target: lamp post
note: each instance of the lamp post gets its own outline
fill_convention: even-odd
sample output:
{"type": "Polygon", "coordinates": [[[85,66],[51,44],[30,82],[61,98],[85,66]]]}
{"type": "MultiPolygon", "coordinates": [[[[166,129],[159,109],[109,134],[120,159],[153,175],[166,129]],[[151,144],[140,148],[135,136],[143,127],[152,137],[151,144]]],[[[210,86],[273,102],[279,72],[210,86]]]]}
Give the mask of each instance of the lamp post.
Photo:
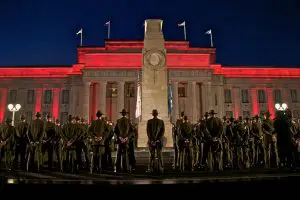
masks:
{"type": "Polygon", "coordinates": [[[19,104],[17,104],[13,105],[15,104],[9,104],[8,107],[9,111],[13,112],[12,113],[12,126],[14,126],[15,111],[16,112],[17,112],[21,109],[21,105],[19,104]]]}
{"type": "Polygon", "coordinates": [[[276,110],[281,111],[285,111],[288,107],[286,103],[281,103],[283,104],[277,103],[275,105],[276,110]]]}

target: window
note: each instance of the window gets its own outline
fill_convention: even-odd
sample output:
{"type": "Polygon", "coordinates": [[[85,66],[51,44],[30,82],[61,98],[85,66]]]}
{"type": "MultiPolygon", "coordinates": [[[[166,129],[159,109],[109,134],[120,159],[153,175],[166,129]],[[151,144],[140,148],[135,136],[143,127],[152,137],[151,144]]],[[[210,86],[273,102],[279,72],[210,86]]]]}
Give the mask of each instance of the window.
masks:
{"type": "Polygon", "coordinates": [[[34,104],[34,90],[28,90],[27,93],[27,104],[34,104]]]}
{"type": "Polygon", "coordinates": [[[258,90],[258,103],[266,103],[266,95],[264,90],[258,90]]]}
{"type": "Polygon", "coordinates": [[[233,112],[231,111],[226,111],[225,114],[226,118],[230,118],[233,117],[233,112]]]}
{"type": "Polygon", "coordinates": [[[63,90],[62,93],[62,104],[69,104],[69,90],[63,90]]]}
{"type": "Polygon", "coordinates": [[[10,102],[8,103],[16,103],[17,99],[17,90],[10,90],[9,98],[10,102]]]}
{"type": "Polygon", "coordinates": [[[218,97],[216,93],[215,96],[215,106],[219,105],[218,104],[217,97],[218,97]]]}
{"type": "Polygon", "coordinates": [[[186,93],[187,89],[186,91],[187,84],[179,84],[178,87],[178,97],[186,97],[187,96],[186,93]]]}
{"type": "Polygon", "coordinates": [[[224,91],[225,103],[232,103],[231,94],[231,90],[229,89],[225,89],[224,91]]]}
{"type": "Polygon", "coordinates": [[[60,115],[60,123],[62,124],[66,123],[66,122],[68,119],[68,112],[61,112],[60,115]]]}
{"type": "Polygon", "coordinates": [[[250,111],[243,111],[243,118],[250,117],[250,111]]]}
{"type": "Polygon", "coordinates": [[[31,112],[26,112],[26,118],[28,122],[32,121],[33,117],[33,113],[31,112]]]}
{"type": "Polygon", "coordinates": [[[45,121],[47,118],[48,112],[43,112],[43,115],[42,117],[45,121]]]}
{"type": "Polygon", "coordinates": [[[241,92],[242,96],[242,103],[249,103],[249,94],[247,89],[243,89],[241,92]]]}
{"type": "Polygon", "coordinates": [[[44,104],[51,104],[52,102],[52,90],[45,90],[44,95],[44,104]]]}
{"type": "Polygon", "coordinates": [[[290,93],[291,99],[293,103],[298,102],[297,94],[297,90],[296,89],[292,89],[291,91],[290,89],[290,93]]]}
{"type": "Polygon", "coordinates": [[[117,84],[113,83],[108,83],[107,86],[107,97],[117,97],[118,93],[117,88],[117,84]]]}
{"type": "Polygon", "coordinates": [[[281,90],[277,89],[275,90],[274,91],[274,100],[275,102],[273,103],[282,103],[282,99],[281,90]]]}
{"type": "Polygon", "coordinates": [[[135,91],[136,89],[134,84],[132,83],[127,83],[129,84],[125,84],[125,95],[128,97],[134,97],[135,95],[135,91]]]}

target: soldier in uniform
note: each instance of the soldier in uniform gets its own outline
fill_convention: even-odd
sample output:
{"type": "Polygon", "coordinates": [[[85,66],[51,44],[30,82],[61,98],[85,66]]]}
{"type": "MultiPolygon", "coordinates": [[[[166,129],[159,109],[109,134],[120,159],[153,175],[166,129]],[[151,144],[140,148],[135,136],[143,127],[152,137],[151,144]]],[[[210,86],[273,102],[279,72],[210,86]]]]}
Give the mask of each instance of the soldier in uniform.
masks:
{"type": "Polygon", "coordinates": [[[41,115],[38,111],[36,114],[36,119],[32,121],[27,132],[29,141],[29,145],[27,161],[27,172],[29,168],[28,169],[29,163],[31,163],[33,167],[34,165],[35,159],[37,162],[37,171],[39,172],[41,167],[43,164],[42,145],[42,141],[44,137],[45,131],[45,124],[43,120],[41,119],[41,115]]]}
{"type": "Polygon", "coordinates": [[[252,135],[254,136],[255,140],[255,165],[256,167],[261,165],[263,163],[265,167],[266,165],[266,156],[264,144],[263,139],[264,139],[262,131],[261,123],[258,115],[255,115],[252,124],[252,135]]]}
{"type": "Polygon", "coordinates": [[[176,169],[179,167],[179,155],[178,138],[178,133],[180,128],[180,124],[183,123],[184,112],[181,112],[180,117],[181,118],[177,119],[174,129],[173,134],[173,139],[174,155],[174,162],[173,166],[175,170],[176,169]]]}
{"type": "Polygon", "coordinates": [[[63,171],[62,158],[62,154],[61,152],[62,148],[62,144],[61,140],[62,141],[61,137],[62,131],[62,125],[60,123],[59,119],[56,119],[55,122],[55,136],[53,142],[54,140],[54,151],[56,155],[58,165],[60,169],[60,171],[63,171]]]}
{"type": "Polygon", "coordinates": [[[156,118],[158,117],[158,112],[155,108],[152,112],[153,119],[148,120],[147,124],[147,128],[148,144],[150,153],[149,166],[149,172],[153,172],[155,159],[155,155],[157,155],[159,171],[163,173],[163,166],[162,153],[163,139],[165,131],[164,121],[160,119],[156,118]]]}
{"type": "Polygon", "coordinates": [[[28,127],[28,123],[27,123],[24,115],[21,115],[20,119],[22,120],[16,125],[16,134],[15,136],[16,148],[14,162],[17,165],[19,161],[19,155],[21,160],[20,165],[21,170],[25,170],[26,166],[26,150],[28,142],[27,131],[28,127]]]}
{"type": "Polygon", "coordinates": [[[262,122],[262,130],[264,134],[264,143],[266,154],[266,165],[269,169],[271,166],[271,160],[273,154],[275,159],[276,163],[276,168],[278,165],[278,158],[277,160],[278,155],[276,142],[273,142],[274,131],[273,122],[270,118],[271,115],[269,111],[267,111],[264,115],[264,119],[262,122]]]}
{"type": "Polygon", "coordinates": [[[193,161],[193,151],[192,140],[193,134],[192,136],[193,130],[192,124],[191,124],[188,120],[187,116],[184,116],[183,121],[184,122],[180,124],[178,138],[179,136],[179,143],[178,141],[180,160],[180,169],[181,171],[185,171],[185,161],[187,160],[189,170],[193,171],[194,164],[193,161]]]}
{"type": "Polygon", "coordinates": [[[122,118],[118,119],[114,130],[115,132],[116,137],[118,146],[117,152],[116,165],[116,171],[119,172],[124,171],[122,172],[132,171],[129,167],[128,151],[129,145],[129,140],[132,134],[133,130],[130,121],[127,116],[128,112],[124,109],[123,108],[121,112],[122,118]],[[122,165],[123,169],[121,167],[122,165]]]}
{"type": "Polygon", "coordinates": [[[221,171],[223,170],[222,151],[222,146],[221,139],[223,131],[223,125],[221,120],[214,115],[218,114],[214,112],[214,110],[209,111],[210,117],[207,121],[207,126],[206,124],[209,141],[208,139],[208,166],[210,171],[213,171],[216,166],[218,170],[221,171]]]}
{"type": "Polygon", "coordinates": [[[255,157],[256,153],[255,148],[255,138],[252,132],[252,122],[249,117],[246,117],[245,120],[246,131],[248,132],[249,138],[248,144],[249,152],[249,161],[250,167],[254,167],[255,165],[255,157]]]}
{"type": "Polygon", "coordinates": [[[97,111],[96,115],[97,119],[93,121],[92,122],[90,128],[89,126],[89,131],[91,135],[92,139],[92,149],[93,149],[91,158],[91,162],[92,164],[90,168],[90,173],[92,173],[95,166],[97,172],[102,172],[103,168],[104,167],[102,162],[105,152],[105,142],[107,138],[108,131],[108,127],[106,121],[100,117],[104,114],[100,111],[97,111]]]}
{"type": "Polygon", "coordinates": [[[13,166],[14,150],[14,137],[16,133],[15,127],[13,126],[12,125],[12,121],[11,119],[7,119],[5,124],[1,127],[0,132],[0,165],[3,158],[4,158],[6,169],[11,170],[13,166]]]}
{"type": "Polygon", "coordinates": [[[137,129],[137,125],[132,122],[132,128],[133,128],[131,136],[129,139],[129,152],[128,150],[129,156],[128,154],[129,158],[129,164],[132,171],[135,170],[136,162],[135,155],[136,143],[137,129]]]}
{"type": "Polygon", "coordinates": [[[76,116],[75,118],[76,122],[76,133],[78,137],[77,136],[76,143],[76,153],[77,167],[78,170],[83,167],[84,167],[84,165],[83,161],[85,160],[87,164],[88,167],[89,165],[89,153],[86,145],[85,142],[86,139],[88,134],[88,126],[84,123],[84,119],[81,120],[80,117],[76,116]]]}
{"type": "Polygon", "coordinates": [[[200,123],[200,131],[202,136],[202,140],[200,144],[200,148],[199,148],[201,153],[199,154],[201,157],[200,159],[199,157],[200,164],[200,168],[206,168],[208,164],[208,160],[209,144],[209,140],[210,140],[208,131],[207,126],[208,121],[209,117],[209,113],[207,112],[205,112],[204,116],[200,123]]]}
{"type": "Polygon", "coordinates": [[[75,146],[77,138],[76,125],[76,119],[71,116],[73,115],[69,115],[68,117],[68,121],[63,125],[61,137],[62,137],[62,152],[63,168],[69,170],[73,173],[75,169],[76,163],[75,164],[76,156],[76,146],[75,146]]]}
{"type": "Polygon", "coordinates": [[[223,144],[223,150],[225,154],[224,153],[225,167],[227,168],[231,168],[233,165],[232,145],[233,137],[234,136],[233,129],[234,118],[232,116],[230,119],[226,119],[226,117],[225,116],[224,127],[223,144]]]}
{"type": "Polygon", "coordinates": [[[48,169],[51,170],[52,170],[53,157],[54,143],[55,135],[56,137],[55,130],[55,124],[52,120],[52,118],[50,114],[47,115],[47,120],[45,123],[45,135],[43,143],[42,150],[43,157],[45,157],[45,154],[47,151],[48,155],[48,169]]]}
{"type": "Polygon", "coordinates": [[[88,140],[90,139],[89,128],[89,124],[88,126],[87,121],[82,118],[81,118],[80,122],[80,126],[82,127],[81,143],[83,152],[84,153],[85,165],[89,167],[90,165],[90,153],[88,145],[88,140]]]}

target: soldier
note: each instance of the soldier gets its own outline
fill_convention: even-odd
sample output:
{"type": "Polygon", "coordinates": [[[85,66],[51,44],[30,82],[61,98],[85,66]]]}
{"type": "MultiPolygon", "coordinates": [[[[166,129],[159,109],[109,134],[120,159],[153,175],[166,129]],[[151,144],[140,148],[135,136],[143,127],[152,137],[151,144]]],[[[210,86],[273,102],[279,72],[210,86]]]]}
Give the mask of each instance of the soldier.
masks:
{"type": "Polygon", "coordinates": [[[114,165],[112,157],[112,152],[114,152],[116,148],[115,149],[115,145],[114,128],[112,122],[110,122],[105,119],[106,123],[108,127],[108,131],[107,135],[108,135],[106,140],[105,143],[105,157],[104,155],[105,161],[105,165],[107,170],[109,171],[113,171],[114,169],[114,165]]]}
{"type": "Polygon", "coordinates": [[[90,138],[89,130],[89,126],[86,120],[82,118],[81,117],[80,124],[80,125],[82,129],[82,134],[81,138],[82,142],[81,140],[82,144],[81,142],[82,147],[81,147],[83,151],[84,155],[85,164],[89,169],[90,163],[90,151],[88,146],[88,142],[90,138]]]}
{"type": "Polygon", "coordinates": [[[209,113],[207,112],[205,112],[204,116],[201,121],[200,124],[200,131],[202,136],[202,140],[200,144],[200,148],[199,148],[201,153],[198,155],[202,156],[199,158],[200,164],[200,168],[206,168],[208,163],[207,164],[209,148],[208,142],[209,144],[209,134],[207,128],[207,124],[209,117],[209,113]]]}
{"type": "Polygon", "coordinates": [[[19,155],[21,160],[20,165],[21,170],[25,170],[26,166],[26,150],[28,142],[27,131],[28,127],[28,123],[27,123],[24,115],[21,115],[21,120],[16,126],[16,134],[15,136],[16,148],[14,162],[16,164],[18,164],[19,160],[19,155]]]}
{"type": "Polygon", "coordinates": [[[260,124],[259,116],[257,115],[253,118],[252,127],[252,135],[254,136],[255,140],[255,165],[258,166],[262,164],[263,163],[265,167],[266,165],[266,156],[263,139],[264,139],[262,131],[261,122],[260,124]]]}
{"type": "Polygon", "coordinates": [[[57,160],[59,168],[61,172],[63,171],[62,158],[62,151],[61,153],[62,147],[62,141],[61,137],[62,131],[62,125],[60,123],[59,119],[56,119],[55,122],[55,136],[53,142],[54,140],[54,151],[56,155],[57,160]]]}
{"type": "Polygon", "coordinates": [[[183,123],[184,112],[181,112],[180,117],[181,118],[177,119],[174,129],[173,134],[173,139],[174,155],[174,162],[173,166],[175,170],[176,169],[179,167],[179,155],[178,138],[178,133],[180,128],[180,124],[183,123]]]}
{"type": "Polygon", "coordinates": [[[249,136],[248,144],[249,152],[249,161],[250,167],[254,167],[255,165],[255,157],[256,153],[255,148],[255,139],[253,134],[252,133],[252,122],[248,116],[245,119],[245,124],[247,133],[249,136]]]}
{"type": "Polygon", "coordinates": [[[233,162],[232,147],[233,135],[234,137],[233,128],[234,118],[232,117],[228,119],[227,120],[225,116],[224,126],[224,130],[223,141],[223,150],[225,154],[224,159],[225,157],[225,166],[226,168],[230,168],[233,167],[233,162]]]}
{"type": "Polygon", "coordinates": [[[129,156],[128,154],[129,160],[129,164],[132,172],[133,171],[135,170],[136,162],[135,155],[136,143],[137,129],[137,125],[132,122],[132,128],[133,128],[131,136],[129,139],[129,152],[128,150],[129,156]]]}
{"type": "Polygon", "coordinates": [[[128,112],[124,109],[120,112],[122,116],[119,120],[118,118],[114,131],[117,138],[117,142],[118,146],[117,150],[116,167],[116,171],[119,172],[124,171],[122,172],[132,171],[129,167],[128,152],[129,144],[129,140],[132,134],[133,130],[130,121],[127,117],[128,112]]]}
{"type": "Polygon", "coordinates": [[[93,121],[92,122],[90,128],[89,126],[89,131],[91,135],[92,141],[92,153],[91,160],[90,173],[93,173],[94,166],[99,173],[101,173],[103,169],[103,165],[102,161],[104,156],[105,150],[105,142],[107,138],[108,128],[106,121],[101,118],[103,114],[99,109],[96,114],[97,119],[93,121]]]}
{"type": "Polygon", "coordinates": [[[183,171],[185,170],[185,160],[187,160],[189,170],[193,171],[194,164],[193,161],[192,136],[193,128],[191,124],[188,120],[187,116],[184,116],[183,121],[184,122],[180,124],[178,135],[179,139],[178,146],[179,146],[180,164],[180,170],[183,171]]]}
{"type": "Polygon", "coordinates": [[[222,151],[221,136],[222,138],[223,128],[222,121],[214,115],[218,114],[214,112],[214,110],[209,111],[210,117],[207,121],[207,131],[209,140],[208,141],[208,166],[210,171],[214,171],[213,170],[216,166],[218,170],[221,171],[223,170],[222,151]]]}
{"type": "Polygon", "coordinates": [[[148,144],[150,153],[149,172],[153,172],[154,167],[155,155],[156,154],[157,155],[159,171],[163,173],[163,166],[162,153],[163,139],[165,131],[164,121],[160,119],[156,118],[158,117],[158,112],[155,108],[152,112],[153,119],[148,120],[147,124],[147,128],[148,144]]]}
{"type": "Polygon", "coordinates": [[[63,168],[69,170],[73,173],[75,169],[76,163],[75,165],[76,155],[76,148],[75,143],[77,139],[76,124],[76,119],[71,116],[73,115],[69,115],[68,117],[68,121],[63,125],[61,137],[62,137],[62,152],[63,168]]]}
{"type": "Polygon", "coordinates": [[[50,113],[47,115],[47,119],[45,123],[45,137],[43,141],[42,150],[43,157],[45,158],[45,154],[47,151],[48,155],[48,169],[51,170],[52,170],[53,155],[54,141],[56,135],[55,132],[55,124],[52,120],[50,113]]]}
{"type": "Polygon", "coordinates": [[[16,133],[15,127],[12,126],[12,121],[11,119],[7,119],[5,124],[1,127],[0,132],[0,165],[3,157],[4,159],[5,165],[7,170],[11,170],[13,166],[12,167],[14,155],[15,148],[14,150],[14,137],[16,133]]]}
{"type": "Polygon", "coordinates": [[[43,164],[42,145],[42,141],[44,137],[45,132],[45,124],[43,120],[41,119],[41,115],[38,111],[36,114],[36,119],[32,121],[30,125],[27,133],[29,141],[29,145],[27,161],[27,172],[29,169],[29,163],[31,163],[33,167],[34,166],[35,158],[37,158],[37,171],[39,172],[41,167],[43,164]]]}
{"type": "Polygon", "coordinates": [[[271,115],[269,111],[267,111],[264,115],[264,119],[262,122],[262,130],[264,134],[264,143],[266,154],[266,165],[269,169],[271,166],[271,155],[274,155],[276,165],[275,163],[276,168],[278,165],[278,158],[277,160],[278,155],[276,142],[273,142],[274,135],[274,131],[273,122],[270,118],[271,115]]]}
{"type": "Polygon", "coordinates": [[[82,122],[84,122],[84,120],[81,120],[79,116],[74,117],[76,121],[75,125],[76,129],[76,135],[78,136],[75,143],[76,149],[77,171],[78,170],[85,166],[84,165],[83,161],[85,160],[89,167],[89,158],[88,160],[89,155],[85,141],[87,137],[88,130],[88,126],[82,122]]]}

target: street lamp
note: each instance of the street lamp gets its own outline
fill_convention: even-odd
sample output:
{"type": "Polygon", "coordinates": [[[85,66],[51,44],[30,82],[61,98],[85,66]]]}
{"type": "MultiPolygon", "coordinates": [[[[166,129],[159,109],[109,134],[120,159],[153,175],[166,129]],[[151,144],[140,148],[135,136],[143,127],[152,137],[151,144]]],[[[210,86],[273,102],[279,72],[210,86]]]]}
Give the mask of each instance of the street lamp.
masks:
{"type": "Polygon", "coordinates": [[[278,111],[285,111],[288,107],[286,103],[281,103],[283,104],[277,103],[276,102],[275,107],[278,111]]]}
{"type": "Polygon", "coordinates": [[[13,105],[15,104],[9,104],[8,107],[9,111],[13,112],[12,113],[12,126],[14,126],[15,111],[16,112],[17,112],[21,109],[21,105],[19,104],[13,105]]]}

